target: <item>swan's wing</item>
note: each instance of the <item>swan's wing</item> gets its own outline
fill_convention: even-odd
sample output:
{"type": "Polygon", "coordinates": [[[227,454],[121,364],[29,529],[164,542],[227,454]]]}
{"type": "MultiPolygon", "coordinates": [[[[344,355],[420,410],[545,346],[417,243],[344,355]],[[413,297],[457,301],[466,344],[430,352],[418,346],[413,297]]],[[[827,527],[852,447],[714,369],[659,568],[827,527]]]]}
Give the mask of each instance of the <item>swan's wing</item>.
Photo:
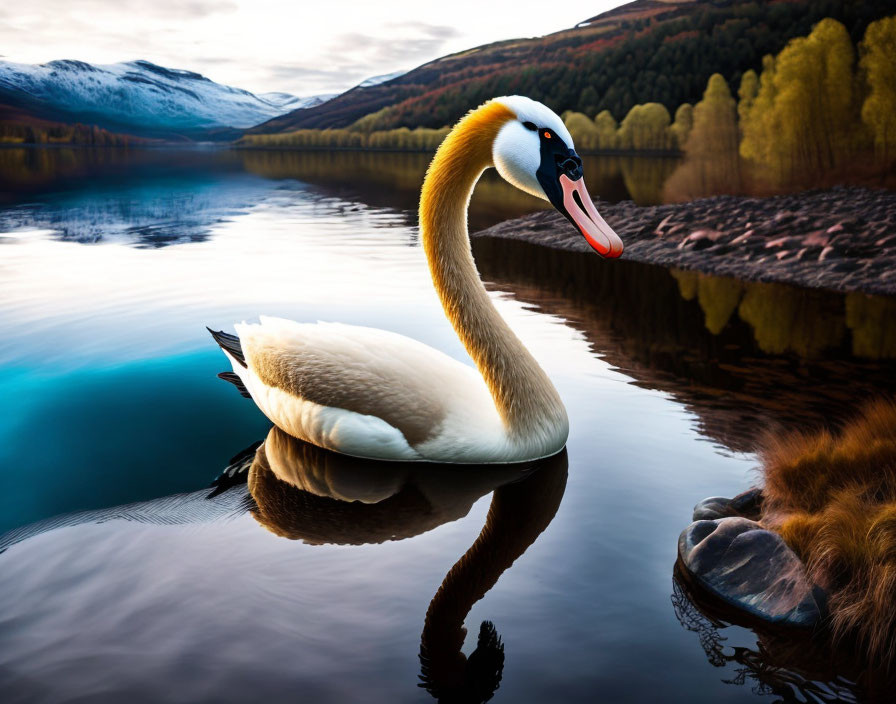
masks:
{"type": "Polygon", "coordinates": [[[260,324],[240,324],[236,328],[249,373],[265,386],[328,409],[339,409],[381,420],[401,433],[410,447],[416,447],[437,436],[449,414],[467,409],[481,413],[484,404],[495,415],[494,405],[482,379],[475,370],[426,345],[401,335],[377,329],[333,323],[302,324],[280,319],[263,317],[260,324]]]}

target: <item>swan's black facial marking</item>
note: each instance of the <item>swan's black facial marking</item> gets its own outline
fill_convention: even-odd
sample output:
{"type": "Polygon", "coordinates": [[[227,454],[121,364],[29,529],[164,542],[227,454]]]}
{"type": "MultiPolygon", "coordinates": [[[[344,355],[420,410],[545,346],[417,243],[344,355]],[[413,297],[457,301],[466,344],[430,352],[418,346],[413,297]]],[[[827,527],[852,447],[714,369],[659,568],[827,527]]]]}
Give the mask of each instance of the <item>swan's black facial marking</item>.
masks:
{"type": "Polygon", "coordinates": [[[562,175],[566,175],[571,181],[577,181],[583,177],[582,160],[555,132],[548,128],[538,128],[540,147],[540,163],[535,176],[552,205],[569,219],[574,222],[564,206],[563,199],[563,193],[559,179],[562,175]]]}
{"type": "Polygon", "coordinates": [[[531,131],[538,131],[538,127],[533,123],[529,121],[526,121],[521,124],[525,127],[525,128],[531,131]]]}

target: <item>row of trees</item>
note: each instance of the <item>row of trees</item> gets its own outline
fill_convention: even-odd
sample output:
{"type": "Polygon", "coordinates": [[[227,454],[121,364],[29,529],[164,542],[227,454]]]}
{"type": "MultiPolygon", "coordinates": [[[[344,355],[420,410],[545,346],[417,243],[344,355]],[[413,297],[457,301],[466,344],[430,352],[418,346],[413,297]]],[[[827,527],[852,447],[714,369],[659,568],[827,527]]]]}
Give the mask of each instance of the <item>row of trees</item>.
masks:
{"type": "Polygon", "coordinates": [[[63,144],[122,147],[145,141],[125,135],[116,134],[100,128],[94,125],[90,126],[78,123],[73,125],[44,123],[36,125],[13,121],[2,121],[0,125],[0,144],[63,144]]]}
{"type": "Polygon", "coordinates": [[[357,149],[423,151],[434,151],[450,130],[446,127],[440,129],[422,128],[413,129],[401,128],[386,130],[364,131],[353,126],[349,129],[329,129],[321,130],[307,129],[284,133],[265,135],[246,135],[237,142],[237,146],[253,148],[322,149],[357,149]]]}
{"type": "Polygon", "coordinates": [[[601,111],[593,120],[581,112],[566,112],[563,117],[579,151],[677,151],[683,149],[687,136],[691,129],[693,117],[693,106],[686,103],[678,108],[673,122],[667,109],[661,103],[652,102],[634,106],[619,125],[608,110],[601,111]]]}
{"type": "Polygon", "coordinates": [[[871,23],[856,50],[845,27],[834,19],[823,19],[807,37],[792,40],[777,56],[766,56],[760,76],[749,70],[741,79],[736,102],[723,76],[716,74],[710,80],[702,100],[694,107],[692,128],[683,144],[686,158],[683,165],[666,186],[672,198],[687,198],[710,193],[765,189],[822,184],[827,180],[848,180],[855,176],[862,178],[891,168],[896,158],[896,16],[871,23]]]}

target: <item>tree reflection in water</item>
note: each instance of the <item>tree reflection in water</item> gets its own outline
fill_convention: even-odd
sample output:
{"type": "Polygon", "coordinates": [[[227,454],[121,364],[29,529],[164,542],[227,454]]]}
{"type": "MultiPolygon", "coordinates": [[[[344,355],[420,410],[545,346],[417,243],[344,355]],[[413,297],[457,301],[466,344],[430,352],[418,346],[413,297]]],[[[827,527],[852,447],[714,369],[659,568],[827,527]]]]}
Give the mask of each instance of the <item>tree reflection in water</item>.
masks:
{"type": "Polygon", "coordinates": [[[888,298],[741,281],[620,260],[609,266],[584,253],[548,249],[519,241],[482,237],[472,240],[477,265],[491,290],[504,291],[544,312],[561,317],[584,335],[596,352],[639,386],[669,393],[696,415],[699,431],[731,451],[748,452],[755,450],[756,439],[769,429],[830,427],[855,414],[858,405],[868,398],[896,394],[893,361],[896,357],[896,301],[888,298]]]}

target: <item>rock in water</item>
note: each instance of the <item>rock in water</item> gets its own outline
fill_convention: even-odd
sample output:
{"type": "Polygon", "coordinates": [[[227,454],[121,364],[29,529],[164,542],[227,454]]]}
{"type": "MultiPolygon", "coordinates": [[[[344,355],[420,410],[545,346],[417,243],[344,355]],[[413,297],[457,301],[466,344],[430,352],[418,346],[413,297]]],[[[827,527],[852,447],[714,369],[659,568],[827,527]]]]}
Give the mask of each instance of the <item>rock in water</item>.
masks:
{"type": "Polygon", "coordinates": [[[678,552],[682,564],[701,586],[727,603],[753,616],[774,624],[812,628],[821,618],[823,611],[823,592],[809,580],[802,562],[777,534],[762,528],[759,523],[742,517],[724,517],[712,520],[698,520],[683,531],[679,539],[678,552]]]}
{"type": "Polygon", "coordinates": [[[760,515],[763,497],[761,489],[754,488],[740,494],[732,499],[721,497],[711,497],[703,500],[696,505],[693,512],[692,521],[719,519],[718,518],[738,516],[754,519],[758,519],[760,515]]]}

